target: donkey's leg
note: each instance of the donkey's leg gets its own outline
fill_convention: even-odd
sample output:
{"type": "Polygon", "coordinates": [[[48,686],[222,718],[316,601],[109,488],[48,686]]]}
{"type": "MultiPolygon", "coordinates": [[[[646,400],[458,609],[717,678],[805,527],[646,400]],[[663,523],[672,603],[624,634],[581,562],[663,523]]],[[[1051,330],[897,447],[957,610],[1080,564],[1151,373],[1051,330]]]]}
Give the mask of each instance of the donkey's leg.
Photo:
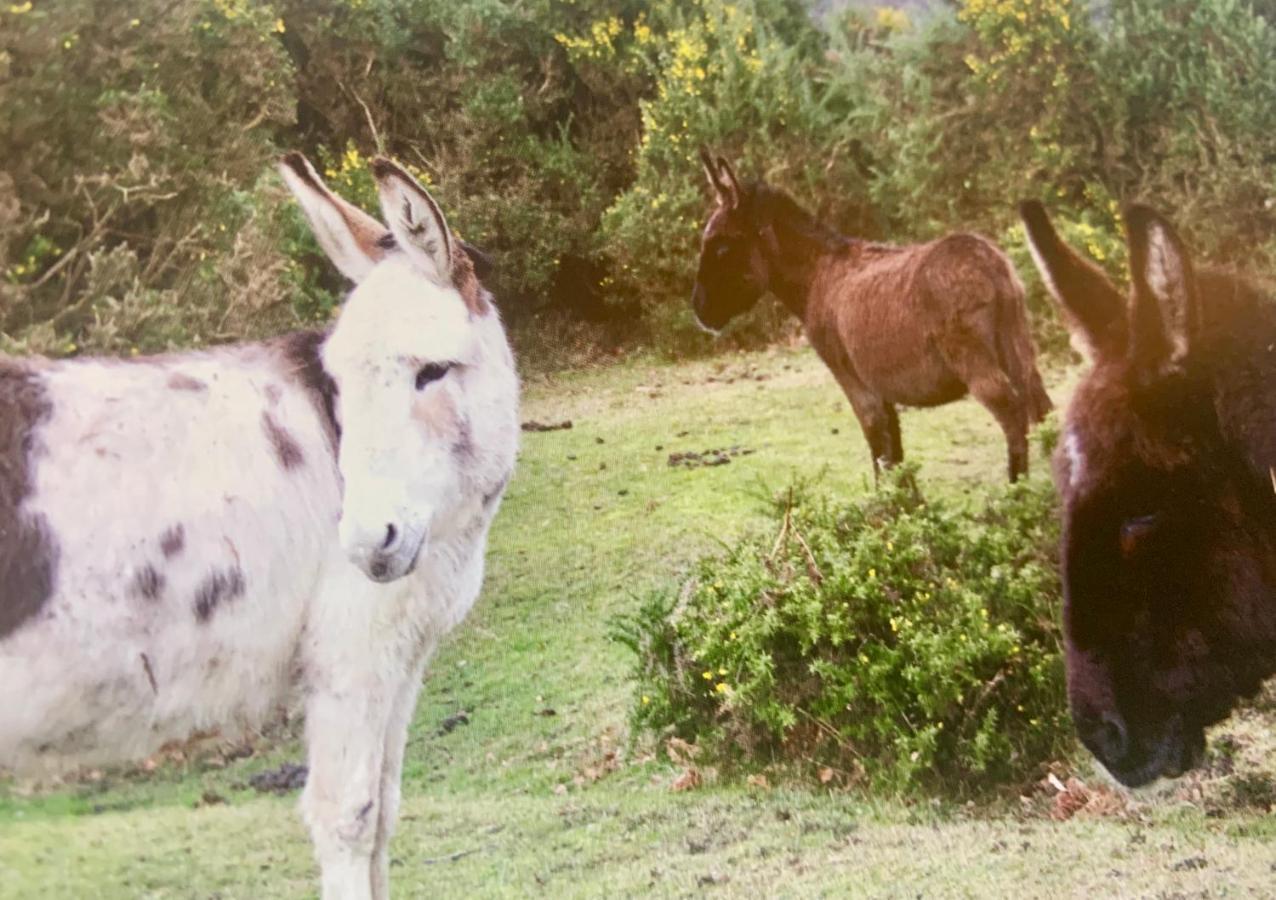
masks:
{"type": "Polygon", "coordinates": [[[313,604],[302,646],[302,664],[308,693],[305,707],[309,772],[300,807],[312,837],[322,876],[322,894],[325,900],[372,900],[376,884],[384,879],[373,873],[384,803],[383,788],[387,763],[393,764],[397,781],[404,724],[397,721],[406,680],[416,681],[419,639],[401,623],[403,598],[390,587],[375,587],[356,568],[342,562],[327,580],[313,604]],[[387,760],[387,735],[397,739],[396,758],[387,760]]]}
{"type": "Polygon", "coordinates": [[[395,829],[400,805],[402,768],[407,735],[421,684],[428,653],[422,653],[420,660],[409,673],[395,698],[385,737],[380,794],[381,799],[372,867],[373,900],[386,900],[390,897],[389,884],[389,845],[395,829]]]}
{"type": "Polygon", "coordinates": [[[377,699],[377,689],[352,683],[326,686],[310,696],[306,705],[309,772],[301,803],[303,816],[310,830],[321,872],[323,900],[370,900],[374,897],[372,866],[380,813],[381,771],[384,758],[387,701],[377,699]]]}
{"type": "Polygon", "coordinates": [[[896,465],[902,462],[904,457],[898,412],[895,404],[885,403],[885,407],[887,418],[888,433],[890,444],[888,459],[888,465],[896,465]]]}
{"type": "Polygon", "coordinates": [[[941,351],[950,367],[965,384],[972,395],[994,415],[1007,440],[1009,462],[1008,469],[1010,482],[1014,482],[1028,471],[1028,447],[1027,440],[1028,418],[1024,400],[1015,389],[1006,373],[1001,369],[995,350],[985,344],[976,334],[960,333],[941,344],[941,351]]]}
{"type": "Polygon", "coordinates": [[[876,479],[881,465],[889,466],[902,459],[902,446],[898,440],[898,423],[894,408],[860,382],[851,369],[848,361],[839,366],[830,362],[829,367],[850,403],[869,446],[874,475],[876,479]]]}
{"type": "Polygon", "coordinates": [[[883,466],[888,467],[893,463],[888,406],[879,398],[870,394],[848,396],[869,447],[875,479],[883,466]]]}

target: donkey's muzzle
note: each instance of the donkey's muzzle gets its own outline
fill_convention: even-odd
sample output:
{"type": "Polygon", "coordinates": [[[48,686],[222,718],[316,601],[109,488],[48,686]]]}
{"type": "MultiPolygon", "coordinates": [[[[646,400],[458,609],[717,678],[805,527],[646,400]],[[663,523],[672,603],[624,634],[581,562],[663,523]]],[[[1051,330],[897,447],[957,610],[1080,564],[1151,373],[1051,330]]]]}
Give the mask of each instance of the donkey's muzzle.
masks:
{"type": "Polygon", "coordinates": [[[343,549],[352,563],[362,570],[370,580],[380,583],[389,583],[410,574],[415,568],[425,542],[426,532],[420,529],[414,529],[393,523],[387,523],[375,531],[355,528],[344,523],[341,531],[343,549]]]}
{"type": "Polygon", "coordinates": [[[708,295],[703,285],[698,280],[693,288],[692,299],[692,308],[699,326],[704,330],[716,335],[726,323],[713,321],[708,309],[708,295]]]}
{"type": "Polygon", "coordinates": [[[1204,755],[1205,743],[1203,729],[1189,727],[1180,715],[1173,717],[1152,733],[1141,734],[1133,730],[1127,722],[1112,713],[1077,721],[1078,734],[1084,744],[1119,782],[1130,788],[1142,786],[1163,777],[1174,778],[1199,765],[1204,755]]]}

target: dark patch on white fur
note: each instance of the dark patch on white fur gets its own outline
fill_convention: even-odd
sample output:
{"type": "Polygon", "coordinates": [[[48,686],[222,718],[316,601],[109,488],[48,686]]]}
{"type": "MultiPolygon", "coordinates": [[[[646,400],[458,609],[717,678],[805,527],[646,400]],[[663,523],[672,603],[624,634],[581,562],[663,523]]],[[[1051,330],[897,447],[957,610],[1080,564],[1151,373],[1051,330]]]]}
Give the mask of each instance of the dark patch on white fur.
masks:
{"type": "Polygon", "coordinates": [[[207,390],[207,384],[201,380],[180,372],[175,372],[170,375],[167,384],[171,389],[183,391],[198,392],[207,390]]]}
{"type": "Polygon", "coordinates": [[[138,570],[133,580],[132,589],[134,594],[149,601],[157,600],[163,591],[166,580],[163,574],[158,571],[153,565],[147,564],[138,570]]]}
{"type": "Polygon", "coordinates": [[[150,661],[148,657],[145,653],[141,653],[140,657],[143,667],[146,676],[153,693],[158,695],[158,687],[156,678],[150,661]]]}
{"type": "Polygon", "coordinates": [[[280,465],[286,471],[290,471],[303,465],[305,460],[303,451],[291,433],[280,424],[268,410],[262,414],[262,427],[280,465]]]}
{"type": "Polygon", "coordinates": [[[203,582],[196,592],[194,602],[194,611],[198,621],[206,623],[221,604],[238,598],[244,594],[246,584],[242,571],[237,565],[225,569],[212,572],[203,582]]]}
{"type": "Polygon", "coordinates": [[[184,526],[180,523],[167,529],[160,535],[160,548],[165,559],[170,559],[182,552],[185,546],[185,533],[184,526]]]}
{"type": "Polygon", "coordinates": [[[503,493],[508,484],[508,478],[502,478],[496,487],[482,497],[482,503],[484,508],[489,508],[503,493]]]}
{"type": "Polygon", "coordinates": [[[464,466],[475,456],[475,450],[471,426],[468,420],[463,420],[459,423],[457,436],[451,446],[452,453],[464,466]]]}
{"type": "Polygon", "coordinates": [[[340,426],[336,414],[337,385],[323,366],[321,350],[328,333],[320,331],[298,331],[279,338],[278,344],[290,374],[309,394],[322,418],[334,453],[340,439],[340,426]]]}
{"type": "Polygon", "coordinates": [[[42,516],[31,516],[21,508],[33,490],[31,466],[38,426],[51,415],[52,407],[44,384],[36,372],[11,361],[0,360],[0,640],[14,632],[43,609],[53,592],[57,561],[57,548],[47,522],[42,516]]]}

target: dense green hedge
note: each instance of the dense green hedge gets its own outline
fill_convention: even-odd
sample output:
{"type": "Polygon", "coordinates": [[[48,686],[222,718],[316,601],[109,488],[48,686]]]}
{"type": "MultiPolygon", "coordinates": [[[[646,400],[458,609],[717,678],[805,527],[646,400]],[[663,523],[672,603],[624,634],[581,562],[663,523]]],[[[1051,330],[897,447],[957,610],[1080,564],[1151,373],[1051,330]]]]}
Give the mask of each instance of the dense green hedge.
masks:
{"type": "MultiPolygon", "coordinates": [[[[710,143],[851,233],[907,241],[961,226],[981,229],[1016,248],[1013,202],[1024,195],[1046,197],[1077,237],[1120,268],[1119,207],[1126,200],[1148,198],[1171,210],[1205,254],[1229,261],[1271,262],[1276,147],[1276,44],[1267,0],[1107,0],[964,0],[915,22],[899,11],[863,7],[817,25],[799,0],[522,0],[135,0],[5,0],[0,18],[0,346],[46,352],[150,350],[270,331],[328,315],[340,287],[282,197],[270,163],[280,148],[303,148],[341,180],[375,151],[393,153],[429,177],[459,231],[497,256],[504,310],[518,332],[550,334],[537,347],[646,338],[676,351],[702,348],[706,340],[691,329],[685,301],[708,197],[694,156],[698,143],[710,143]]],[[[766,309],[738,331],[746,339],[775,327],[766,309]]]]}
{"type": "Polygon", "coordinates": [[[1058,623],[1061,597],[1055,559],[1058,536],[1053,493],[1044,478],[1019,483],[974,511],[923,499],[907,466],[890,475],[868,498],[846,504],[790,492],[780,499],[772,528],[700,563],[682,590],[653,596],[637,615],[620,622],[616,636],[636,654],[635,726],[663,738],[676,737],[702,747],[701,761],[751,769],[779,764],[846,785],[905,792],[971,793],[1034,773],[1070,746],[1058,623]]]}

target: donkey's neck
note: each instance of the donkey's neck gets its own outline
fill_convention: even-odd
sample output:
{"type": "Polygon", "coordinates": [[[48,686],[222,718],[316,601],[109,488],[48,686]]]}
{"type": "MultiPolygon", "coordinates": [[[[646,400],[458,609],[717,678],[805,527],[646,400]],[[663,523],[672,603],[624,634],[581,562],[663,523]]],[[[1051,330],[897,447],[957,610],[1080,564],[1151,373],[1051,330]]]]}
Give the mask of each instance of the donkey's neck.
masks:
{"type": "Polygon", "coordinates": [[[769,287],[783,305],[804,322],[818,275],[827,259],[847,253],[853,241],[815,218],[784,194],[768,190],[762,200],[766,217],[762,240],[770,275],[769,287]]]}

